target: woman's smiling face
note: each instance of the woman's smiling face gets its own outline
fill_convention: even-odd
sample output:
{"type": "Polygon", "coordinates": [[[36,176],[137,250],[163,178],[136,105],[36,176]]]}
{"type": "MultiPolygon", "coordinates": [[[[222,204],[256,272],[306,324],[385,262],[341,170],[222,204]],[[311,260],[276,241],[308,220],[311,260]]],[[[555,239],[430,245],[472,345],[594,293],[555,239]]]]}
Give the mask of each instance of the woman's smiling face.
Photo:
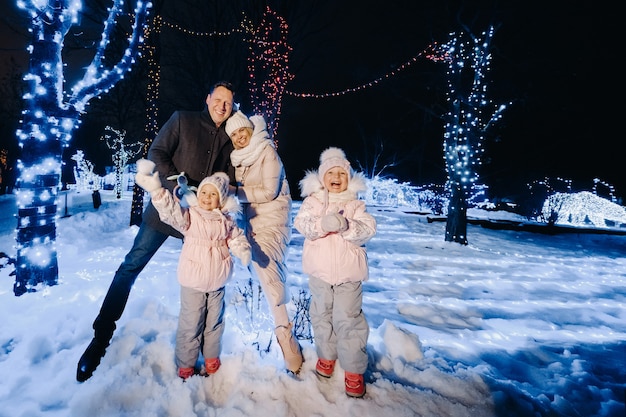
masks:
{"type": "Polygon", "coordinates": [[[234,147],[237,150],[245,148],[250,142],[252,131],[249,127],[242,127],[232,132],[230,137],[234,147]]]}

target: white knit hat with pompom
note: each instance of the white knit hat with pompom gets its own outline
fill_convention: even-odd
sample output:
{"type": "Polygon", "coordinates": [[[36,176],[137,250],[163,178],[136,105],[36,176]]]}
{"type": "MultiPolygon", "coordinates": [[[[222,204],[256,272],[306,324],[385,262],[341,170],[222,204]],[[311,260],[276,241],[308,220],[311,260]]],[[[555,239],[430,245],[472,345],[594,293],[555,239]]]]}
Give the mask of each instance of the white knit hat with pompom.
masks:
{"type": "Polygon", "coordinates": [[[225,201],[229,191],[229,184],[230,180],[228,175],[223,172],[217,172],[212,175],[203,179],[198,187],[198,192],[205,184],[210,184],[214,186],[217,190],[219,195],[219,204],[220,208],[224,207],[225,201]]]}
{"type": "Polygon", "coordinates": [[[254,129],[254,125],[246,115],[242,111],[238,111],[228,119],[226,123],[225,130],[229,137],[230,137],[232,133],[240,128],[245,127],[249,128],[254,129]]]}
{"type": "Polygon", "coordinates": [[[320,165],[318,171],[318,178],[323,185],[324,181],[323,178],[327,171],[334,167],[340,167],[346,171],[348,175],[348,179],[350,180],[352,176],[351,167],[350,162],[346,159],[346,155],[342,149],[335,147],[330,147],[321,153],[320,158],[320,165]]]}

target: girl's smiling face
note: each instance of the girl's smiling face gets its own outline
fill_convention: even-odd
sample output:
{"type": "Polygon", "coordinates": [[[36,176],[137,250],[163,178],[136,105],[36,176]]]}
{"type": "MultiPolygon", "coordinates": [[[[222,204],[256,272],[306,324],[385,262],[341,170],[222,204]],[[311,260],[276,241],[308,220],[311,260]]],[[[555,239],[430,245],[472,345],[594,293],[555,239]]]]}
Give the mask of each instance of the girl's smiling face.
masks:
{"type": "Polygon", "coordinates": [[[333,193],[339,193],[344,191],[347,189],[349,180],[347,171],[340,167],[337,166],[332,168],[325,172],[323,179],[325,188],[330,192],[333,193]]]}
{"type": "Polygon", "coordinates": [[[220,198],[219,193],[215,186],[211,184],[204,184],[198,192],[197,196],[198,202],[198,206],[203,209],[207,210],[211,210],[219,208],[220,198]]]}

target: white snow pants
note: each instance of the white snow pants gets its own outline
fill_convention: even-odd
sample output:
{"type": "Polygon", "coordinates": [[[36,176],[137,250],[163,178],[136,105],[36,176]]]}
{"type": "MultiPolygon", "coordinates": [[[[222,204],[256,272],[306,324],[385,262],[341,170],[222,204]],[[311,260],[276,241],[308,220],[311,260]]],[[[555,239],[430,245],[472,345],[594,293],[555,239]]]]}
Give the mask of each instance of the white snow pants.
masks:
{"type": "Polygon", "coordinates": [[[336,285],[331,285],[316,277],[309,276],[309,288],[312,296],[309,310],[314,336],[314,342],[318,358],[329,360],[338,359],[341,366],[345,371],[362,375],[368,367],[368,358],[366,350],[367,341],[369,334],[369,327],[362,309],[362,282],[349,282],[336,285]]]}
{"type": "Polygon", "coordinates": [[[204,359],[219,357],[222,345],[222,338],[224,331],[224,316],[225,304],[224,299],[225,291],[224,287],[216,291],[206,293],[182,286],[180,286],[180,299],[181,303],[176,337],[175,362],[178,368],[195,367],[201,349],[204,359]]]}

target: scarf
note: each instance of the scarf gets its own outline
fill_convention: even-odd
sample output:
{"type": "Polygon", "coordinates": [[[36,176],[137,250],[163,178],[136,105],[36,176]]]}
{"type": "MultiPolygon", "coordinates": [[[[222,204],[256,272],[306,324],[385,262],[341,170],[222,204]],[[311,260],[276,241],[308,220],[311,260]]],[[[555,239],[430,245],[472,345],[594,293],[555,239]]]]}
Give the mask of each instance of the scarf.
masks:
{"type": "Polygon", "coordinates": [[[273,142],[262,132],[260,132],[252,135],[250,142],[245,148],[233,150],[230,155],[231,161],[234,167],[240,167],[238,166],[248,167],[257,161],[260,155],[267,146],[273,146],[273,142]]]}

